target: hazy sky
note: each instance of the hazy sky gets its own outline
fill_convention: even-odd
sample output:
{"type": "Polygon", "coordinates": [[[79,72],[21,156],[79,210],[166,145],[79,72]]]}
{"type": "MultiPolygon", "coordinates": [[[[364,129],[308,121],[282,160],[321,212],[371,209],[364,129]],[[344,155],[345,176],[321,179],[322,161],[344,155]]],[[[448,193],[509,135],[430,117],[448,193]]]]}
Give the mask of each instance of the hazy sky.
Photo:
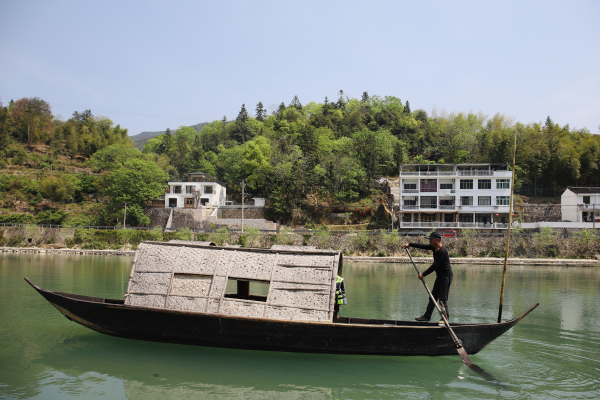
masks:
{"type": "Polygon", "coordinates": [[[37,96],[49,102],[54,113],[69,118],[73,112],[91,109],[94,115],[105,115],[128,130],[130,135],[220,119],[224,116],[234,120],[243,102],[252,113],[260,100],[267,109],[283,101],[288,105],[296,94],[302,103],[335,99],[340,89],[358,99],[365,90],[371,95],[391,95],[410,102],[412,109],[479,112],[492,115],[499,111],[521,122],[543,122],[548,115],[558,124],[600,132],[600,1],[305,1],[301,2],[269,1],[0,1],[0,100],[5,104],[12,99],[37,96]]]}

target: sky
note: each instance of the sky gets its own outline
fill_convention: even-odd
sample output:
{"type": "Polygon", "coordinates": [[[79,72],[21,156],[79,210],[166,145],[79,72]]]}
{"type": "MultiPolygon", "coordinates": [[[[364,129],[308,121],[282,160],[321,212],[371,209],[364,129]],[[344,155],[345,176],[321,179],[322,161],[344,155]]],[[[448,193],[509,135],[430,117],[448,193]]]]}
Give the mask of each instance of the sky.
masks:
{"type": "Polygon", "coordinates": [[[371,1],[150,1],[20,1],[0,0],[0,101],[6,105],[10,100],[36,96],[50,103],[53,113],[67,119],[76,111],[91,110],[94,115],[106,116],[133,135],[146,131],[161,131],[226,118],[235,119],[243,103],[252,113],[260,100],[269,111],[282,102],[288,105],[297,94],[302,104],[337,99],[340,89],[347,96],[360,99],[365,90],[371,95],[394,96],[410,103],[412,110],[484,113],[490,117],[499,112],[523,123],[544,122],[547,116],[560,125],[600,133],[600,1],[371,1]]]}

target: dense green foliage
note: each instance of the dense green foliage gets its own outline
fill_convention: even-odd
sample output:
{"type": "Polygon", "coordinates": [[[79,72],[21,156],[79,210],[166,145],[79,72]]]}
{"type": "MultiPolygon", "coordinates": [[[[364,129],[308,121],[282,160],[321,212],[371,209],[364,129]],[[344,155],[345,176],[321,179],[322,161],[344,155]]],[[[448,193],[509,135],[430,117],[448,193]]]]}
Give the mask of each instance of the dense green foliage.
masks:
{"type": "Polygon", "coordinates": [[[346,97],[341,90],[337,101],[311,102],[303,106],[296,95],[287,107],[283,102],[269,116],[260,101],[254,108],[243,105],[235,121],[219,120],[193,127],[182,127],[148,139],[141,152],[133,147],[126,130],[104,117],[94,116],[90,110],[75,113],[66,121],[55,119],[48,103],[38,98],[25,98],[0,107],[0,168],[10,164],[39,170],[33,176],[0,175],[0,200],[9,205],[24,202],[36,207],[46,200],[63,203],[102,198],[107,205],[99,220],[105,223],[122,222],[124,203],[128,203],[128,223],[144,225],[149,221],[142,211],[143,204],[151,198],[162,196],[167,180],[179,180],[187,172],[203,172],[211,174],[227,184],[229,193],[238,192],[240,180],[247,180],[249,193],[270,199],[269,218],[288,222],[307,202],[307,197],[334,205],[355,202],[371,195],[373,178],[396,175],[400,165],[408,163],[506,163],[512,160],[513,140],[517,137],[517,190],[526,195],[559,195],[566,186],[600,186],[600,135],[556,124],[548,117],[544,123],[521,124],[499,113],[490,118],[480,114],[426,112],[420,109],[412,111],[408,102],[392,96],[370,96],[365,92],[360,100],[346,97]],[[88,173],[73,173],[66,169],[55,172],[63,159],[77,160],[90,169],[88,173]],[[34,153],[30,151],[37,144],[45,144],[49,151],[34,153]]]}
{"type": "Polygon", "coordinates": [[[283,103],[268,117],[261,102],[256,107],[256,114],[253,118],[244,104],[235,121],[219,120],[208,124],[200,132],[184,127],[149,140],[142,151],[147,154],[155,154],[160,165],[166,167],[172,179],[186,172],[202,171],[215,175],[235,190],[242,179],[246,179],[253,194],[270,198],[272,218],[287,219],[294,208],[301,206],[308,195],[326,197],[335,202],[350,202],[370,193],[372,178],[383,175],[396,175],[401,163],[511,163],[514,138],[517,134],[517,188],[529,195],[558,195],[568,185],[600,185],[600,136],[591,134],[586,130],[571,130],[568,125],[561,127],[548,118],[544,125],[515,123],[508,117],[498,114],[490,118],[480,114],[429,114],[423,110],[411,111],[408,101],[403,105],[400,99],[392,96],[370,96],[365,92],[360,100],[347,98],[341,90],[337,102],[310,103],[303,106],[296,96],[288,106],[283,103]]]}
{"type": "Polygon", "coordinates": [[[50,104],[40,98],[23,98],[15,102],[11,101],[8,106],[3,106],[0,102],[0,150],[5,151],[12,142],[23,143],[29,146],[41,143],[51,145],[52,155],[65,154],[72,156],[78,155],[88,157],[102,148],[115,143],[126,144],[132,146],[132,140],[128,137],[126,129],[121,129],[119,125],[113,127],[113,122],[108,118],[100,116],[93,116],[90,110],[74,113],[72,118],[66,121],[56,120],[52,114],[50,104]]]}

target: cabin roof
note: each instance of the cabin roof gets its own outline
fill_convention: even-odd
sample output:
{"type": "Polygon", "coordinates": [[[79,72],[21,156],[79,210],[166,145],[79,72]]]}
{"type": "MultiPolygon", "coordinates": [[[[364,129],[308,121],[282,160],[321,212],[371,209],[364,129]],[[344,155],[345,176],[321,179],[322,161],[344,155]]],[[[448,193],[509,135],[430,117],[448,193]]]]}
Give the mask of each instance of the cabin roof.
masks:
{"type": "Polygon", "coordinates": [[[342,256],[340,251],[321,250],[291,246],[287,248],[265,249],[222,247],[187,241],[144,242],[139,245],[132,266],[125,304],[202,313],[284,320],[297,320],[321,322],[331,322],[333,318],[336,278],[342,268],[342,256]],[[252,284],[268,285],[267,296],[252,293],[252,284]]]}

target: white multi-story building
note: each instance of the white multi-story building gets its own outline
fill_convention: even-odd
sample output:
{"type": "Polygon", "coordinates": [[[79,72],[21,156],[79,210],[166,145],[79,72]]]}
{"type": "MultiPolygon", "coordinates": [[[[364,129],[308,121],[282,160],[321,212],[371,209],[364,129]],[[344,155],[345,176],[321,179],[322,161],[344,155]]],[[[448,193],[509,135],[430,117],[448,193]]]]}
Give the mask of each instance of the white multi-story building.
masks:
{"type": "Polygon", "coordinates": [[[507,164],[406,164],[400,167],[399,203],[401,228],[482,228],[507,229],[510,210],[510,196],[512,181],[512,173],[507,164]]]}
{"type": "Polygon", "coordinates": [[[600,222],[600,187],[567,187],[567,188],[561,197],[561,206],[562,220],[564,221],[579,222],[600,222]]]}
{"type": "Polygon", "coordinates": [[[185,174],[186,178],[183,182],[168,182],[169,186],[166,191],[164,201],[164,206],[172,208],[197,208],[200,206],[212,206],[217,207],[225,204],[226,194],[226,185],[210,175],[205,173],[197,172],[185,174]]]}

